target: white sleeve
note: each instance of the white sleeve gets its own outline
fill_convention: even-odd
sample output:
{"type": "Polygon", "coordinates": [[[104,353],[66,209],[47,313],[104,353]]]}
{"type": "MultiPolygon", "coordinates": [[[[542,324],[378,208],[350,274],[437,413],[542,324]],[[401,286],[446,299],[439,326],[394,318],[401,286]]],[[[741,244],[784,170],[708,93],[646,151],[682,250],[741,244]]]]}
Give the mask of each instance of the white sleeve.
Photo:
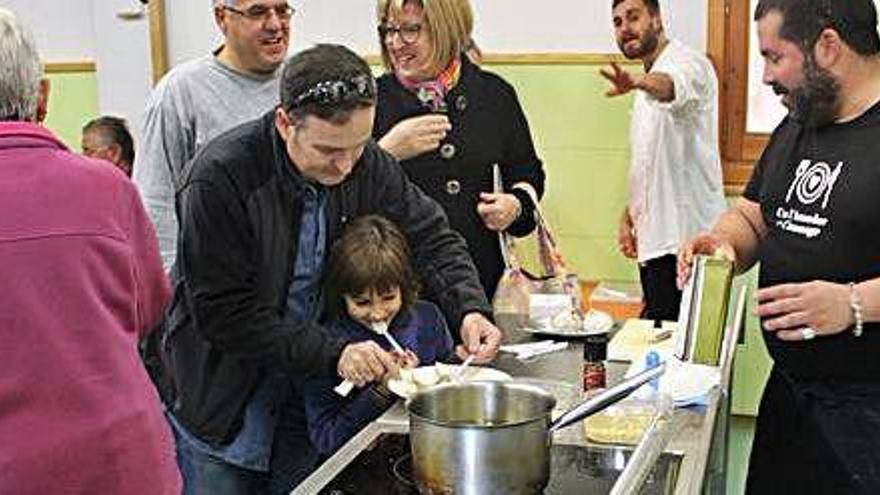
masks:
{"type": "Polygon", "coordinates": [[[710,62],[694,58],[690,58],[686,60],[678,60],[672,64],[667,64],[661,68],[657,68],[657,71],[666,74],[672,79],[674,87],[674,98],[671,102],[654,102],[676,114],[688,114],[708,107],[708,101],[711,96],[711,85],[716,76],[710,62]]]}

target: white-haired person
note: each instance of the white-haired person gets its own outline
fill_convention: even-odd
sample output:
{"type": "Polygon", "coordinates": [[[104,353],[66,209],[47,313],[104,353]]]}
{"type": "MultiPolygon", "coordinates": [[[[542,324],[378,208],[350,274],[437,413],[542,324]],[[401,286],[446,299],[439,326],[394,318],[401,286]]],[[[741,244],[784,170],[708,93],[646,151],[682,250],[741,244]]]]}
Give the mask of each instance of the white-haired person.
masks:
{"type": "Polygon", "coordinates": [[[42,82],[42,65],[32,36],[8,10],[0,9],[0,153],[0,278],[0,363],[0,494],[78,494],[177,495],[181,490],[172,437],[157,394],[138,356],[137,341],[159,322],[171,290],[160,261],[154,230],[132,183],[104,162],[75,154],[41,124],[49,86],[42,82]]]}

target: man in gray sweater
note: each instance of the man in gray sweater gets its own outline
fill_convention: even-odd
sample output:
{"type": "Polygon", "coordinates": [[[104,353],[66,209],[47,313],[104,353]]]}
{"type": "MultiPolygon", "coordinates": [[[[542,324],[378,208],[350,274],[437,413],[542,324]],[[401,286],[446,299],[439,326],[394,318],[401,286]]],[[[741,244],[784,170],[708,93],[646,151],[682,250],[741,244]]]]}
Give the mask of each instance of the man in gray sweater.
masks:
{"type": "Polygon", "coordinates": [[[215,21],[225,38],[223,45],[211,54],[176,66],[157,85],[148,102],[142,127],[143,131],[133,177],[157,232],[164,269],[168,272],[176,257],[178,223],[175,213],[175,192],[179,185],[186,165],[200,148],[216,136],[241,123],[256,118],[278,104],[280,67],[286,57],[289,43],[291,19],[295,10],[284,0],[213,0],[215,21]]]}
{"type": "MultiPolygon", "coordinates": [[[[212,53],[176,66],[159,82],[147,103],[133,177],[156,231],[164,270],[169,273],[177,257],[178,220],[175,211],[175,197],[184,176],[184,169],[200,149],[217,136],[242,123],[256,118],[278,105],[281,67],[288,50],[293,9],[285,0],[211,0],[216,24],[224,36],[224,43],[212,53]]],[[[155,380],[162,373],[154,354],[158,341],[146,343],[145,360],[155,380]]],[[[272,469],[281,472],[296,470],[288,465],[272,469]]],[[[277,455],[276,459],[288,459],[288,455],[277,455]]],[[[282,443],[278,448],[284,453],[286,444],[282,443]]],[[[159,332],[153,332],[154,339],[159,339],[159,332]]]]}

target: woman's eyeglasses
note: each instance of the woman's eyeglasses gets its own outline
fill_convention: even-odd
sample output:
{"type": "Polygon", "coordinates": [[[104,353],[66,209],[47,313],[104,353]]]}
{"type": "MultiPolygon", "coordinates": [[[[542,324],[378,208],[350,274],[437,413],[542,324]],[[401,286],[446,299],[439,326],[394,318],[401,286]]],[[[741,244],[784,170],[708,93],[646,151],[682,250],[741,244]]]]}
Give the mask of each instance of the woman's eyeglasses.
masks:
{"type": "Polygon", "coordinates": [[[281,21],[289,21],[295,12],[294,7],[286,3],[272,6],[261,4],[255,4],[243,10],[224,5],[223,4],[222,8],[237,14],[249,20],[257,22],[265,22],[270,20],[273,12],[281,21]]]}
{"type": "Polygon", "coordinates": [[[403,43],[408,44],[414,44],[418,39],[422,28],[421,24],[405,24],[398,26],[387,24],[383,24],[378,26],[377,30],[381,41],[387,44],[391,42],[393,35],[398,35],[403,43]]]}

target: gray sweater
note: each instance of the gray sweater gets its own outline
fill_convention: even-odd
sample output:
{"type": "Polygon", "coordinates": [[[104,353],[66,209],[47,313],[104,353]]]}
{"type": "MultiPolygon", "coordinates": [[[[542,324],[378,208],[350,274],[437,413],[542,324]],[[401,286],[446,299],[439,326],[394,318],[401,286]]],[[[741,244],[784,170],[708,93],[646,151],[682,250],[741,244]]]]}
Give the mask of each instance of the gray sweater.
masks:
{"type": "Polygon", "coordinates": [[[177,66],[158,83],[147,104],[142,127],[143,133],[136,156],[133,177],[157,233],[164,268],[168,272],[176,257],[178,223],[175,212],[175,193],[182,179],[184,168],[201,148],[214,137],[246,121],[253,120],[278,104],[280,68],[273,74],[262,78],[238,72],[219,62],[213,54],[177,66]]]}

